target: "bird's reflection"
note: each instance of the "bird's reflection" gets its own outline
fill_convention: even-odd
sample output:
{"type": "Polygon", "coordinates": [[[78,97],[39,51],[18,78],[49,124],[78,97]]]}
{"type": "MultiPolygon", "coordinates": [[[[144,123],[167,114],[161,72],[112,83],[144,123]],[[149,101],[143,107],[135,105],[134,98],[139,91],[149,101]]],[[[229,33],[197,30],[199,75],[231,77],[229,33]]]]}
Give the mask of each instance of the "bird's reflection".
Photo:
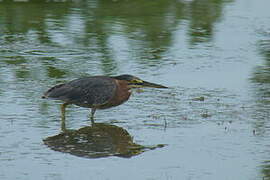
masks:
{"type": "Polygon", "coordinates": [[[138,155],[148,150],[159,148],[165,145],[148,146],[144,146],[134,143],[133,139],[129,133],[123,128],[114,125],[103,123],[95,123],[91,126],[87,126],[76,130],[71,130],[63,129],[64,128],[62,125],[62,132],[57,135],[49,137],[43,140],[45,144],[53,150],[61,152],[69,153],[76,156],[88,158],[96,158],[113,156],[124,157],[128,158],[133,156],[138,155]]]}

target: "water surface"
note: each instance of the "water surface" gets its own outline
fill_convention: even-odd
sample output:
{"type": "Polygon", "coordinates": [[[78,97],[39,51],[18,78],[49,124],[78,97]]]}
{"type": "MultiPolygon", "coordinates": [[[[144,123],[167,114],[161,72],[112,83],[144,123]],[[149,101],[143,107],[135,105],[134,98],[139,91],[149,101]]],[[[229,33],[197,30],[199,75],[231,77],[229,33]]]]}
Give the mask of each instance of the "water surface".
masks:
{"type": "MultiPolygon", "coordinates": [[[[236,179],[241,180],[270,179],[269,127],[270,107],[270,26],[269,1],[235,0],[190,0],[168,1],[164,0],[150,1],[110,1],[106,0],[70,1],[41,1],[15,2],[4,0],[0,2],[0,166],[0,179],[15,180],[42,179],[46,180],[99,179],[203,179],[236,179]],[[146,89],[135,91],[129,101],[123,105],[110,109],[96,112],[96,122],[121,130],[128,141],[126,147],[136,146],[135,156],[121,157],[119,153],[123,146],[115,146],[116,139],[105,139],[104,144],[87,152],[89,156],[79,156],[69,149],[58,149],[54,146],[46,145],[46,139],[60,136],[60,102],[40,99],[43,92],[53,85],[87,75],[118,75],[124,73],[135,75],[145,80],[167,85],[170,89],[146,89]],[[97,151],[105,152],[101,158],[93,156],[97,151]]],[[[67,109],[66,126],[72,132],[80,132],[90,126],[88,109],[71,106],[67,109]]]]}

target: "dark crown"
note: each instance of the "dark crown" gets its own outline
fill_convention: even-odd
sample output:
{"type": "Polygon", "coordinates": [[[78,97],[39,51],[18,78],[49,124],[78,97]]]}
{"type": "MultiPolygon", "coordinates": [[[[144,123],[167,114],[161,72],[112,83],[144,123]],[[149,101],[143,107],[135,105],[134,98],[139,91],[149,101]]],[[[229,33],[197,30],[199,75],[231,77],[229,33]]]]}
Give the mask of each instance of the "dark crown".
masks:
{"type": "Polygon", "coordinates": [[[121,75],[112,77],[119,80],[123,80],[130,81],[136,78],[136,77],[131,75],[125,74],[121,75]]]}

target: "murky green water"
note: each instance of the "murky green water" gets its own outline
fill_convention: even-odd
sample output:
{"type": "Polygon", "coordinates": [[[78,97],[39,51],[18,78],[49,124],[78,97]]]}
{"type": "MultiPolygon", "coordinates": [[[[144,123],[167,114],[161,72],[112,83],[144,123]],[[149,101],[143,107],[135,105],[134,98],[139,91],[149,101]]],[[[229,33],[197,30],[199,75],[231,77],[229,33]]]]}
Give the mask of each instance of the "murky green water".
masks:
{"type": "Polygon", "coordinates": [[[85,0],[62,2],[45,1],[14,2],[3,0],[0,4],[0,179],[11,180],[18,179],[22,180],[37,179],[41,180],[106,179],[145,179],[228,180],[253,180],[270,179],[270,122],[270,0],[182,0],[176,1],[158,0],[154,1],[138,0],[133,1],[85,0]],[[129,73],[150,81],[166,85],[170,89],[146,89],[134,92],[130,100],[123,105],[96,113],[96,122],[100,123],[98,127],[90,127],[89,110],[74,106],[68,107],[66,120],[67,134],[60,134],[60,102],[40,99],[43,92],[53,85],[87,75],[117,75],[123,73],[129,73]]]}

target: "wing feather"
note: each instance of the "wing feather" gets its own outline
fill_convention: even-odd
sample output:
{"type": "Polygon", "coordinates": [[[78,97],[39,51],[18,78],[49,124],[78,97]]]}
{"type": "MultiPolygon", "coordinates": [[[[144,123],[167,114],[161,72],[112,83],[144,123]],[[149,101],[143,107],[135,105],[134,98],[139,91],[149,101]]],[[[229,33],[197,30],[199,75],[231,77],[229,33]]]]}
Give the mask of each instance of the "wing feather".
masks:
{"type": "Polygon", "coordinates": [[[50,98],[60,100],[62,100],[68,103],[71,103],[86,107],[97,106],[102,105],[108,102],[114,95],[116,90],[116,86],[113,79],[108,77],[102,76],[92,76],[94,77],[89,77],[77,79],[64,84],[60,84],[53,87],[46,92],[45,91],[44,97],[46,98],[50,98]]]}

